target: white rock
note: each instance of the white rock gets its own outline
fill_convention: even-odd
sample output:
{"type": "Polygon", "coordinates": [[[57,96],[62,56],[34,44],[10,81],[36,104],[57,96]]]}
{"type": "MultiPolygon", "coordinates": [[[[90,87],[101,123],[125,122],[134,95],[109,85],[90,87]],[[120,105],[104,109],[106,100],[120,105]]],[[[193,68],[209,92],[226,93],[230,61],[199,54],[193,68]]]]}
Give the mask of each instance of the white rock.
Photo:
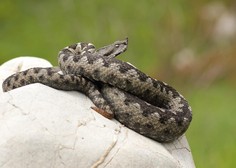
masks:
{"type": "MultiPolygon", "coordinates": [[[[79,92],[71,91],[61,91],[39,84],[33,84],[4,93],[0,93],[0,167],[5,168],[15,168],[32,167],[37,168],[41,167],[74,168],[80,167],[87,168],[87,167],[126,168],[130,167],[135,168],[146,167],[150,168],[163,167],[186,167],[190,168],[195,167],[187,141],[184,136],[178,140],[167,144],[162,144],[142,136],[135,132],[123,126],[115,120],[109,120],[98,114],[90,108],[93,104],[88,98],[79,92]]],[[[0,72],[1,82],[6,77],[3,74],[9,71],[9,67],[5,65],[8,64],[15,71],[15,67],[19,66],[16,62],[11,65],[11,61],[4,64],[4,68],[0,66],[0,72]]],[[[45,61],[42,66],[46,65],[48,61],[45,61]]],[[[18,58],[19,63],[23,61],[18,58]]],[[[35,62],[39,61],[35,58],[35,62]]],[[[30,65],[33,62],[29,61],[30,65]]]]}

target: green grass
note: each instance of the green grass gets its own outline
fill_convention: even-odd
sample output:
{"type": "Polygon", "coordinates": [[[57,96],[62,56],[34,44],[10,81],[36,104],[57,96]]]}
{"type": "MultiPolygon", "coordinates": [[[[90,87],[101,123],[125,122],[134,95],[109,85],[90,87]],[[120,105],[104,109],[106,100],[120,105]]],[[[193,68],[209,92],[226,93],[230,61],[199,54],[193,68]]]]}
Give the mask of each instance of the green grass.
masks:
{"type": "Polygon", "coordinates": [[[157,70],[157,66],[167,62],[169,58],[184,47],[191,47],[200,49],[206,46],[206,40],[200,36],[201,30],[197,13],[198,5],[194,2],[190,2],[186,0],[175,0],[171,2],[151,0],[147,1],[124,0],[116,1],[101,0],[96,2],[92,1],[73,0],[49,1],[44,0],[40,1],[20,0],[11,1],[7,0],[0,0],[0,20],[1,24],[0,29],[0,44],[1,48],[0,53],[0,64],[14,57],[25,55],[37,56],[48,59],[55,65],[58,51],[64,47],[73,43],[81,41],[88,41],[94,43],[98,47],[128,36],[130,40],[129,51],[122,59],[133,63],[141,69],[147,71],[152,72],[157,70]]]}
{"type": "Polygon", "coordinates": [[[234,158],[236,155],[236,121],[235,123],[236,113],[235,114],[236,107],[235,103],[236,97],[236,87],[231,84],[225,83],[221,83],[208,88],[202,89],[196,89],[192,91],[190,97],[189,95],[189,100],[193,110],[193,120],[191,125],[187,133],[187,136],[191,147],[195,162],[197,167],[235,167],[236,161],[234,158]]]}
{"type": "MultiPolygon", "coordinates": [[[[129,46],[128,51],[120,56],[120,58],[131,63],[152,76],[158,77],[175,86],[182,81],[178,76],[173,78],[158,75],[161,69],[169,72],[166,74],[175,74],[170,70],[172,65],[171,62],[174,55],[185,48],[190,48],[195,52],[196,56],[201,55],[205,55],[211,50],[217,49],[220,45],[214,43],[209,29],[213,26],[201,18],[203,8],[212,1],[206,0],[193,1],[183,0],[164,1],[158,0],[141,1],[133,0],[121,0],[117,1],[103,0],[98,1],[84,0],[69,0],[51,1],[43,0],[39,1],[21,0],[0,0],[0,64],[12,58],[20,56],[36,56],[44,58],[57,65],[57,54],[59,50],[66,46],[79,41],[92,42],[98,47],[108,44],[116,40],[129,37],[129,46]]],[[[196,166],[200,167],[236,167],[236,162],[233,156],[236,156],[236,131],[235,112],[236,108],[235,104],[236,96],[235,86],[228,84],[230,82],[214,83],[210,88],[193,88],[194,82],[183,83],[178,89],[187,94],[185,94],[191,105],[193,110],[193,121],[187,133],[188,138],[192,151],[196,166]]],[[[217,1],[229,8],[236,3],[232,0],[217,1]]],[[[226,49],[231,46],[220,46],[223,53],[225,47],[226,49]]],[[[187,81],[191,76],[185,78],[183,81],[187,81]]]]}

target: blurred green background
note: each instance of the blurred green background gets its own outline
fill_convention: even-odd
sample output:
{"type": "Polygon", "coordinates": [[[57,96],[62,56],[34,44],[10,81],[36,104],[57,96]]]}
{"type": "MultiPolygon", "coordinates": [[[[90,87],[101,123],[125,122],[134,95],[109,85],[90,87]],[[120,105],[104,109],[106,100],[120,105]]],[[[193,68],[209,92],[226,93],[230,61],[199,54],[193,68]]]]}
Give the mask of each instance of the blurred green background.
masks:
{"type": "Polygon", "coordinates": [[[203,0],[194,1],[182,0],[163,1],[159,0],[140,1],[128,0],[111,1],[107,0],[94,1],[88,0],[65,0],[53,1],[43,0],[37,1],[23,0],[0,0],[0,64],[12,58],[20,56],[36,56],[44,58],[57,65],[57,54],[59,50],[66,46],[80,41],[91,42],[100,47],[129,36],[129,49],[118,58],[131,63],[146,73],[173,86],[186,97],[193,109],[193,121],[187,133],[187,137],[190,144],[194,160],[197,167],[236,167],[236,115],[235,110],[236,92],[235,88],[236,78],[235,74],[236,70],[236,0],[221,0],[217,1],[203,0]]]}

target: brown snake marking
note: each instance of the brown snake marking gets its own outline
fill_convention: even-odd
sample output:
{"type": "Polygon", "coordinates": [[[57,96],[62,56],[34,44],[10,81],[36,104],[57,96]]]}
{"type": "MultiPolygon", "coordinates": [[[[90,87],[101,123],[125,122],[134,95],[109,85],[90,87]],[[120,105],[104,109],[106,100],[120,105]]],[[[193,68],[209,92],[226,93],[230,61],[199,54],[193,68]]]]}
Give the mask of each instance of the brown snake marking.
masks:
{"type": "Polygon", "coordinates": [[[181,136],[187,129],[192,119],[192,114],[191,109],[184,97],[180,94],[172,87],[145,74],[128,63],[115,59],[116,56],[126,51],[128,43],[128,39],[117,41],[112,44],[96,50],[94,46],[90,43],[79,43],[66,47],[59,52],[58,60],[60,68],[53,67],[47,68],[32,68],[15,74],[7,78],[3,83],[2,87],[4,92],[33,83],[40,83],[61,90],[76,90],[82,92],[89,97],[96,106],[94,109],[100,110],[110,115],[107,116],[114,116],[121,123],[133,130],[145,136],[160,142],[169,142],[174,140],[181,136]],[[62,73],[57,72],[62,71],[62,73]]]}

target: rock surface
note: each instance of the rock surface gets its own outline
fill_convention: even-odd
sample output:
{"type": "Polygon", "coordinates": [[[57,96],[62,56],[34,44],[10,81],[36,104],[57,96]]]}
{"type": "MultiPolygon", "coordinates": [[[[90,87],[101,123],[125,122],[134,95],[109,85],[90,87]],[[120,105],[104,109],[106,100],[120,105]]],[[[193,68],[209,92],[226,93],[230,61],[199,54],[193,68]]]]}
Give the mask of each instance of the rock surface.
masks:
{"type": "MultiPolygon", "coordinates": [[[[39,84],[33,84],[4,93],[0,90],[0,167],[5,168],[15,168],[32,167],[37,168],[41,167],[72,168],[82,167],[117,168],[131,168],[147,167],[151,168],[162,167],[182,167],[191,168],[195,167],[187,140],[184,136],[173,142],[166,144],[162,144],[142,136],[131,130],[123,126],[115,120],[109,120],[93,111],[90,107],[95,105],[84,95],[78,92],[72,91],[61,91],[39,84]]],[[[0,68],[0,84],[8,76],[16,72],[24,70],[33,67],[46,67],[51,66],[49,62],[38,58],[28,57],[21,57],[9,61],[3,64],[0,68]]]]}

